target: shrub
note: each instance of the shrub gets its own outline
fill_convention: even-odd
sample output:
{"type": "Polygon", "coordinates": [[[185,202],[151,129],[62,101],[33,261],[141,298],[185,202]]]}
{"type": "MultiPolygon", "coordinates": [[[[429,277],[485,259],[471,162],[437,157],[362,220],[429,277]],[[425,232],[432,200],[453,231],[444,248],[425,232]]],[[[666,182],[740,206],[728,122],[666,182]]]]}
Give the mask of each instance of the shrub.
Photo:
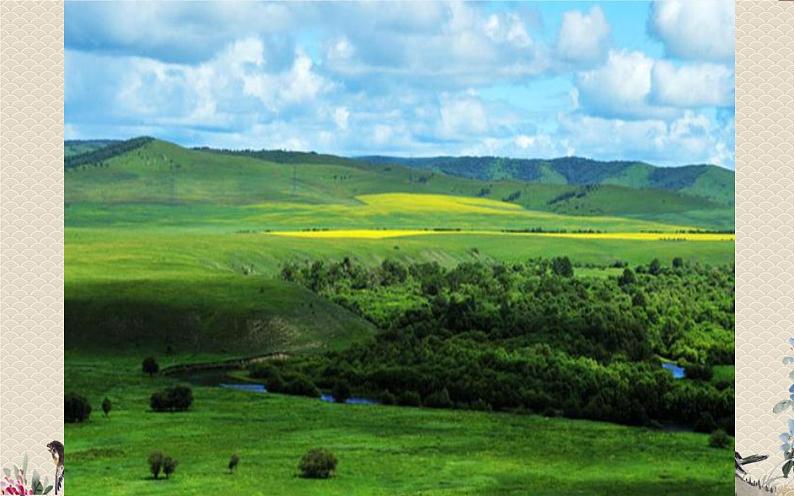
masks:
{"type": "Polygon", "coordinates": [[[169,402],[167,393],[164,391],[155,391],[150,397],[150,408],[155,411],[159,412],[169,410],[169,402]]]}
{"type": "Polygon", "coordinates": [[[143,360],[142,364],[142,368],[143,372],[151,376],[159,372],[159,365],[154,357],[148,357],[143,360]]]}
{"type": "Polygon", "coordinates": [[[103,412],[106,417],[108,416],[112,408],[112,404],[109,398],[105,397],[101,405],[103,412]]]}
{"type": "Polygon", "coordinates": [[[150,405],[151,409],[158,412],[167,411],[184,411],[188,410],[192,403],[193,399],[191,388],[186,386],[175,386],[175,387],[163,389],[152,394],[150,398],[150,405]]]}
{"type": "Polygon", "coordinates": [[[695,423],[693,428],[695,432],[706,433],[710,433],[714,432],[717,428],[717,424],[714,419],[712,415],[708,412],[703,412],[700,416],[695,423]]]}
{"type": "Polygon", "coordinates": [[[424,399],[423,404],[428,407],[435,408],[449,408],[453,406],[447,389],[443,388],[442,390],[434,392],[430,394],[424,399]]]}
{"type": "Polygon", "coordinates": [[[715,430],[717,431],[712,432],[709,438],[709,446],[715,448],[727,448],[730,444],[730,439],[726,432],[721,429],[715,430]]]}
{"type": "Polygon", "coordinates": [[[688,379],[702,381],[706,382],[711,380],[713,376],[713,370],[711,366],[699,364],[688,363],[683,365],[686,372],[686,376],[688,379]]]}
{"type": "Polygon", "coordinates": [[[648,272],[652,275],[657,275],[661,273],[661,264],[659,260],[655,258],[651,262],[648,267],[648,272]]]}
{"type": "Polygon", "coordinates": [[[555,275],[563,277],[573,277],[574,273],[573,267],[571,261],[566,255],[565,257],[555,257],[552,261],[552,270],[555,275]]]}
{"type": "Polygon", "coordinates": [[[155,451],[150,454],[148,459],[149,469],[154,479],[157,479],[163,467],[164,456],[160,451],[155,451]]]}
{"type": "Polygon", "coordinates": [[[172,409],[176,411],[184,411],[188,410],[192,403],[193,399],[191,388],[186,386],[175,386],[167,391],[169,401],[172,409]]]}
{"type": "Polygon", "coordinates": [[[680,257],[674,257],[672,261],[672,266],[675,268],[679,268],[683,267],[684,263],[683,259],[680,257]]]}
{"type": "Polygon", "coordinates": [[[228,465],[228,468],[231,474],[236,468],[240,460],[239,456],[237,454],[233,454],[230,458],[228,465]]]}
{"type": "Polygon", "coordinates": [[[625,286],[633,284],[636,282],[636,277],[633,271],[629,268],[625,268],[622,275],[618,279],[618,284],[621,286],[625,286]]]}
{"type": "Polygon", "coordinates": [[[403,391],[397,399],[397,404],[404,406],[421,406],[421,400],[420,396],[417,392],[413,391],[403,391]]]}
{"type": "Polygon", "coordinates": [[[300,460],[299,467],[302,477],[309,478],[319,478],[323,479],[331,477],[335,471],[338,462],[335,456],[329,450],[322,448],[315,448],[308,451],[300,460]]]}
{"type": "Polygon", "coordinates": [[[249,375],[253,378],[257,378],[268,379],[279,373],[275,368],[270,365],[266,364],[259,363],[253,365],[249,370],[249,375]]]}
{"type": "Polygon", "coordinates": [[[299,376],[285,385],[283,392],[286,394],[311,397],[315,398],[321,396],[321,393],[314,383],[305,377],[299,376]]]}
{"type": "Polygon", "coordinates": [[[169,478],[171,474],[175,472],[176,467],[178,463],[176,460],[169,456],[165,456],[163,459],[163,471],[167,479],[169,478]]]}
{"type": "Polygon", "coordinates": [[[285,384],[280,374],[276,373],[266,380],[266,388],[268,392],[282,392],[285,388],[285,384]]]}
{"type": "Polygon", "coordinates": [[[397,401],[396,397],[389,390],[385,390],[380,394],[378,398],[381,404],[386,405],[395,405],[397,401]]]}
{"type": "Polygon", "coordinates": [[[65,408],[64,413],[65,422],[70,423],[88,421],[92,409],[90,404],[86,398],[76,393],[69,393],[65,395],[64,404],[65,408]]]}
{"type": "Polygon", "coordinates": [[[350,386],[348,382],[344,380],[338,380],[334,385],[332,389],[332,395],[336,403],[344,403],[349,399],[351,395],[351,391],[350,386]]]}

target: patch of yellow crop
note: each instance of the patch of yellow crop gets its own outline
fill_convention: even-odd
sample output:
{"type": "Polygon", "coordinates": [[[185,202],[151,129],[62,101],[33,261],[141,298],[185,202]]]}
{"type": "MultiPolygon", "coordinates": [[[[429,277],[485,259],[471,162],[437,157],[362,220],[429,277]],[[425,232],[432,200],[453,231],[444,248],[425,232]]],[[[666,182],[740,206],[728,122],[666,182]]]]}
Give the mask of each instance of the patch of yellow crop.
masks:
{"type": "Polygon", "coordinates": [[[369,211],[375,213],[404,213],[409,212],[414,213],[418,212],[437,213],[441,212],[450,213],[514,214],[524,210],[520,205],[488,199],[435,194],[386,193],[382,194],[361,195],[356,198],[367,205],[369,211]]]}
{"type": "Polygon", "coordinates": [[[660,233],[638,232],[623,232],[621,233],[530,233],[538,236],[567,238],[590,239],[607,239],[630,240],[665,241],[735,241],[735,235],[730,233],[660,233]]]}
{"type": "Polygon", "coordinates": [[[521,233],[497,231],[474,230],[447,231],[396,229],[351,229],[347,230],[291,231],[280,231],[269,233],[274,235],[291,237],[328,239],[341,238],[376,239],[424,235],[487,235],[525,237],[551,237],[577,239],[655,241],[735,241],[735,234],[707,233],[657,233],[635,232],[609,233],[521,233]]]}

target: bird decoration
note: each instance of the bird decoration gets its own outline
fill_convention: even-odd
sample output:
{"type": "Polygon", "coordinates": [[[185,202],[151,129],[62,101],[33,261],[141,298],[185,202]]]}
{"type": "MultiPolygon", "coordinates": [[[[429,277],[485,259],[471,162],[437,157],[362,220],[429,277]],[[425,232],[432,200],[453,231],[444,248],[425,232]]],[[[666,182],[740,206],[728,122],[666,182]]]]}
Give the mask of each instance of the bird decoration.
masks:
{"type": "Polygon", "coordinates": [[[52,441],[46,445],[49,450],[56,467],[56,472],[54,482],[54,496],[62,496],[64,487],[64,445],[58,441],[52,441]]]}

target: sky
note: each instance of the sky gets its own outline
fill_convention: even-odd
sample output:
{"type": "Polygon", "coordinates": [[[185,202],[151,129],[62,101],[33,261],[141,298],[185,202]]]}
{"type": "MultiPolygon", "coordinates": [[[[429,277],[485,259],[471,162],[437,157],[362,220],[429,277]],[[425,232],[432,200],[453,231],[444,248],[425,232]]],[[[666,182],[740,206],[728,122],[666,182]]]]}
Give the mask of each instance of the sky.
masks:
{"type": "Polygon", "coordinates": [[[667,0],[656,2],[362,2],[65,2],[65,134],[67,139],[128,138],[145,134],[188,146],[315,151],[349,156],[383,154],[407,156],[490,155],[524,158],[549,158],[574,155],[603,160],[640,160],[661,166],[706,163],[735,168],[734,5],[732,0],[667,0]]]}

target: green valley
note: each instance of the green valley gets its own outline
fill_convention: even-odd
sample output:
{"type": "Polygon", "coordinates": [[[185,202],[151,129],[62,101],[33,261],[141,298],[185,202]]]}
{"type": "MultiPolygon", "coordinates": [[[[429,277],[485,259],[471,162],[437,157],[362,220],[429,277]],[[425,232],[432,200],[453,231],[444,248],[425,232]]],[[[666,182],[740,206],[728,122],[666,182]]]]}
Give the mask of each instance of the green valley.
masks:
{"type": "Polygon", "coordinates": [[[709,432],[733,429],[723,410],[732,399],[733,283],[734,242],[733,207],[722,171],[613,168],[618,172],[593,179],[572,165],[546,164],[536,173],[516,174],[509,160],[489,174],[459,173],[431,161],[419,165],[402,160],[364,160],[308,153],[190,149],[156,139],[68,143],[65,178],[65,260],[66,390],[85,396],[94,408],[89,421],[66,425],[71,490],[83,494],[392,494],[675,495],[730,494],[729,446],[709,447],[709,432]],[[260,367],[227,366],[206,383],[190,375],[143,374],[140,362],[151,355],[164,367],[181,364],[204,364],[276,353],[260,367]],[[328,447],[340,460],[336,476],[325,482],[297,477],[298,459],[311,447],[328,447]],[[154,413],[148,400],[157,389],[182,383],[191,384],[194,402],[187,412],[154,413]],[[303,397],[288,386],[304,382],[328,395],[341,382],[378,405],[347,405],[303,397]],[[148,480],[146,459],[153,448],[172,453],[180,460],[175,475],[167,480],[148,480]],[[217,387],[222,382],[263,383],[276,377],[285,383],[263,394],[217,387]],[[661,357],[692,369],[693,377],[676,382],[661,368],[661,357]],[[233,452],[242,458],[233,476],[224,469],[233,452]],[[634,407],[657,393],[664,397],[651,409],[634,407]],[[108,418],[102,418],[100,404],[106,396],[114,406],[108,418]],[[702,369],[714,375],[702,380],[693,375],[702,369]]]}

